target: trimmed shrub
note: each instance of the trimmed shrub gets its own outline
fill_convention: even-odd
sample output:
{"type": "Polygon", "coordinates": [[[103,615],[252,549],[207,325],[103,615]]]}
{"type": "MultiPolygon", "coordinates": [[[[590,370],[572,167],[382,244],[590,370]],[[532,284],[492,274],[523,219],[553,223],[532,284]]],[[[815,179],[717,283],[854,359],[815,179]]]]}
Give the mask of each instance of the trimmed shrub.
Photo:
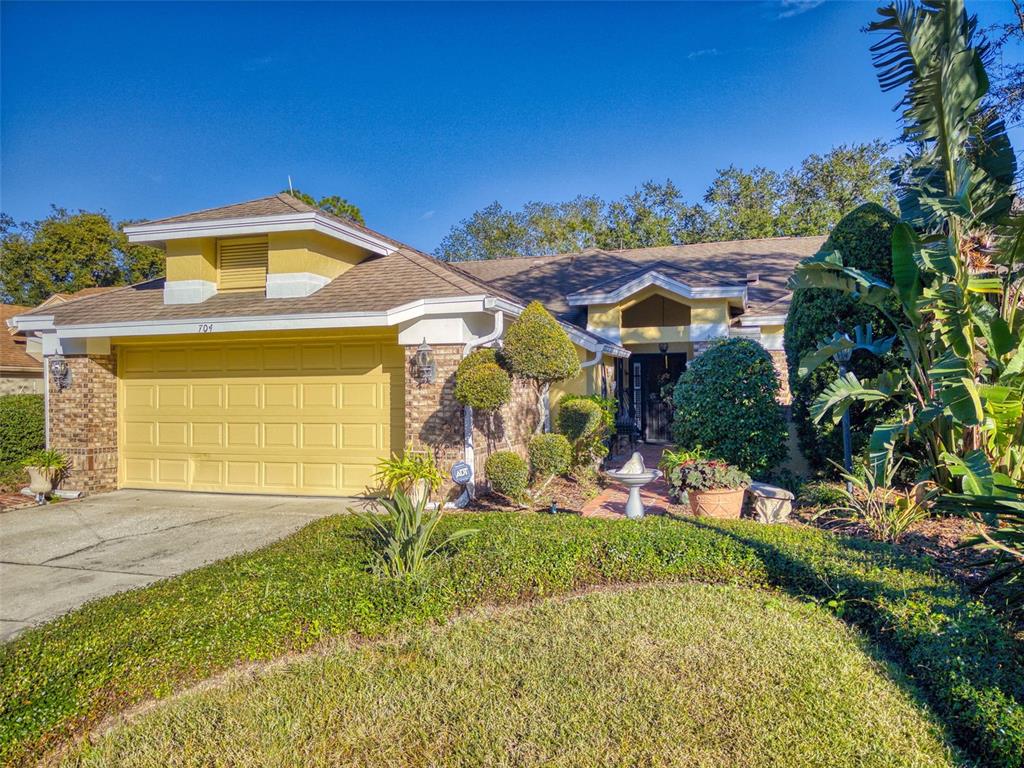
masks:
{"type": "Polygon", "coordinates": [[[45,447],[45,421],[44,396],[40,394],[17,394],[0,397],[0,466],[17,464],[27,456],[45,447]]]}
{"type": "Polygon", "coordinates": [[[493,491],[514,501],[520,501],[526,494],[529,484],[529,467],[526,461],[519,455],[511,451],[498,451],[489,456],[485,464],[485,475],[493,491]]]}
{"type": "Polygon", "coordinates": [[[572,446],[573,456],[573,466],[577,468],[588,466],[592,467],[609,452],[606,442],[614,427],[615,411],[615,400],[598,396],[567,395],[558,402],[557,431],[566,436],[572,446]]]}
{"type": "MultiPolygon", "coordinates": [[[[784,342],[792,399],[792,417],[797,430],[801,451],[815,470],[835,470],[828,460],[843,463],[842,428],[826,419],[815,425],[810,417],[810,406],[820,393],[838,377],[838,368],[832,360],[817,368],[808,378],[800,379],[797,373],[801,357],[816,349],[836,332],[852,333],[855,326],[871,324],[877,337],[892,334],[891,326],[879,310],[859,303],[840,291],[804,288],[795,291],[787,317],[784,342]]],[[[865,270],[887,281],[892,280],[891,231],[898,218],[876,203],[868,203],[855,209],[842,218],[822,248],[839,252],[845,265],[865,270]]],[[[862,404],[855,404],[850,411],[854,453],[859,453],[866,445],[877,419],[865,418],[862,404]]],[[[856,352],[849,368],[861,378],[877,376],[885,367],[882,361],[867,353],[856,352]]]]}
{"type": "Polygon", "coordinates": [[[483,411],[491,411],[499,408],[511,399],[511,379],[508,373],[497,364],[495,350],[487,348],[474,350],[461,361],[455,375],[455,387],[454,394],[457,401],[466,406],[483,411]]]}
{"type": "Polygon", "coordinates": [[[504,337],[500,358],[501,364],[518,377],[532,380],[542,385],[574,377],[580,373],[580,363],[575,347],[562,327],[539,302],[533,300],[507,329],[504,337]]]}
{"type": "Polygon", "coordinates": [[[557,419],[557,430],[571,442],[575,443],[601,428],[603,422],[604,414],[600,406],[592,400],[581,398],[573,399],[563,398],[559,403],[557,419]]]}
{"type": "Polygon", "coordinates": [[[678,444],[685,447],[701,446],[714,456],[757,476],[762,476],[787,457],[787,429],[783,410],[777,401],[780,384],[771,356],[755,341],[736,338],[714,343],[691,363],[676,384],[673,399],[675,407],[673,434],[678,444]]]}
{"type": "Polygon", "coordinates": [[[563,434],[549,433],[536,435],[531,439],[528,447],[530,468],[536,478],[546,478],[561,475],[567,472],[572,462],[572,446],[563,434]]]}

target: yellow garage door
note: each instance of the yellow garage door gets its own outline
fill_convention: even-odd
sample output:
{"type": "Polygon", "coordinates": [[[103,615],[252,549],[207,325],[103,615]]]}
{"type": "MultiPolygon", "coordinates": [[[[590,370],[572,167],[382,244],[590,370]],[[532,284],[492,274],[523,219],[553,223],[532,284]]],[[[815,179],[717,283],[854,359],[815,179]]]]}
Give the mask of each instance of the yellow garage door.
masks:
{"type": "Polygon", "coordinates": [[[371,481],[377,461],[403,442],[403,354],[395,337],[352,332],[342,335],[213,338],[174,343],[144,344],[116,340],[119,358],[119,408],[120,482],[122,487],[268,494],[347,495],[364,493],[371,481]]]}

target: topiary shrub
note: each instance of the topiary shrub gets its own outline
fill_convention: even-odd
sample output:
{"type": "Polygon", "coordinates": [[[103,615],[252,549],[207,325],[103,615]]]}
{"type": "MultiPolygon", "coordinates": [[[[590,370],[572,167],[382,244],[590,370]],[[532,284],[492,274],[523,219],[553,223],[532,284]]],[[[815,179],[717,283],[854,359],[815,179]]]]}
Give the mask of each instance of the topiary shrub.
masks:
{"type": "MultiPolygon", "coordinates": [[[[514,375],[533,382],[537,388],[539,409],[542,414],[546,413],[545,394],[551,383],[574,377],[580,373],[580,363],[575,347],[562,327],[538,301],[532,301],[517,319],[511,323],[505,333],[498,361],[514,375]]],[[[538,428],[547,421],[545,416],[538,428]]]]}
{"type": "Polygon", "coordinates": [[[567,473],[572,461],[572,448],[565,435],[554,433],[536,435],[530,440],[528,448],[530,466],[535,478],[549,478],[567,473]]]}
{"type": "Polygon", "coordinates": [[[45,417],[44,396],[40,394],[15,394],[0,397],[0,466],[13,466],[29,455],[45,447],[45,417]]]}
{"type": "Polygon", "coordinates": [[[736,338],[713,343],[706,351],[695,358],[678,380],[673,397],[675,408],[673,431],[676,441],[683,447],[701,446],[712,455],[757,476],[763,475],[787,457],[787,430],[783,409],[778,403],[779,381],[770,354],[755,341],[736,338]]]}
{"type": "Polygon", "coordinates": [[[462,360],[456,372],[454,394],[457,401],[466,406],[483,411],[491,411],[499,408],[511,399],[511,379],[508,373],[498,365],[495,350],[487,348],[474,350],[462,360]]]}
{"type": "Polygon", "coordinates": [[[511,451],[499,451],[490,455],[485,463],[485,475],[493,491],[513,501],[518,502],[522,501],[526,495],[529,484],[529,467],[526,461],[519,455],[511,451]]]}
{"type": "Polygon", "coordinates": [[[615,410],[615,400],[598,396],[567,395],[558,402],[557,431],[566,436],[573,448],[573,467],[592,466],[609,452],[605,443],[614,426],[615,410]]]}
{"type": "MultiPolygon", "coordinates": [[[[810,406],[817,397],[838,375],[837,366],[831,361],[821,366],[805,379],[799,379],[798,370],[801,357],[816,349],[836,332],[846,332],[853,336],[853,329],[859,325],[872,324],[876,337],[892,334],[891,326],[878,309],[862,304],[836,290],[802,288],[794,292],[785,327],[785,348],[792,400],[792,414],[802,453],[815,470],[834,470],[829,460],[842,464],[843,455],[841,427],[826,419],[815,425],[810,417],[810,406]]],[[[865,270],[887,281],[892,281],[891,231],[898,219],[886,209],[873,202],[855,209],[842,218],[822,248],[839,252],[845,265],[865,270]]],[[[859,453],[866,445],[877,419],[865,417],[862,405],[856,404],[850,409],[854,454],[859,453]]],[[[871,354],[856,352],[849,368],[862,379],[878,375],[886,365],[871,354]]]]}

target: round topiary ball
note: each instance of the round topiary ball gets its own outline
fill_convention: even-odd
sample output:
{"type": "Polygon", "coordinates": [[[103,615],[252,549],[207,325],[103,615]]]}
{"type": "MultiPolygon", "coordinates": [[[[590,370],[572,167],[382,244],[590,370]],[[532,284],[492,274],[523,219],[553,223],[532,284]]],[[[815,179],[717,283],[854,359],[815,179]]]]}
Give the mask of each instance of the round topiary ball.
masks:
{"type": "Polygon", "coordinates": [[[490,455],[485,463],[485,475],[493,491],[514,501],[519,501],[525,496],[529,482],[529,468],[526,461],[516,453],[509,451],[499,451],[490,455]]]}
{"type": "Polygon", "coordinates": [[[546,384],[574,377],[580,373],[580,362],[575,347],[562,327],[538,301],[530,303],[516,320],[510,324],[504,335],[500,362],[516,376],[533,380],[541,384],[546,384]]]}
{"type": "Polygon", "coordinates": [[[565,435],[553,433],[535,435],[531,439],[528,448],[530,467],[536,477],[548,477],[561,475],[567,472],[572,463],[572,451],[571,446],[565,435]]]}
{"type": "Polygon", "coordinates": [[[558,432],[566,436],[571,443],[575,443],[601,428],[604,416],[602,408],[593,400],[579,398],[581,399],[564,399],[558,405],[557,424],[558,432]]]}
{"type": "Polygon", "coordinates": [[[685,447],[701,446],[713,457],[735,465],[755,476],[762,476],[787,457],[787,429],[783,410],[777,401],[779,381],[771,356],[761,345],[751,340],[735,338],[714,343],[693,360],[677,382],[673,397],[675,407],[673,434],[679,445],[685,447]]]}
{"type": "Polygon", "coordinates": [[[456,372],[454,395],[457,401],[466,406],[483,411],[497,410],[511,399],[511,379],[508,373],[497,364],[494,349],[478,349],[462,360],[456,372]]]}

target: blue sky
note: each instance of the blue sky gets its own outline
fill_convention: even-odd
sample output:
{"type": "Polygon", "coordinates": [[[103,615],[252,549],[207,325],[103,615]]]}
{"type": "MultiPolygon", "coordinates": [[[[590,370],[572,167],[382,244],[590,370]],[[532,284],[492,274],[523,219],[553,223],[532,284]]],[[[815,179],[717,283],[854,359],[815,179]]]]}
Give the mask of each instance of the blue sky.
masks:
{"type": "MultiPolygon", "coordinates": [[[[560,4],[40,3],[3,3],[0,36],[0,207],[19,220],[44,216],[51,202],[69,208],[104,209],[116,219],[158,217],[257,197],[286,188],[289,173],[296,187],[317,195],[339,194],[360,205],[369,225],[424,250],[432,250],[453,224],[496,199],[513,208],[529,200],[554,201],[585,193],[618,198],[649,178],[672,178],[690,199],[698,200],[718,167],[764,165],[781,170],[833,145],[896,136],[895,94],[880,94],[870,62],[870,36],[859,31],[874,17],[874,3],[810,2],[781,3],[560,4]]],[[[968,2],[984,25],[1010,18],[1010,2],[968,2]]]]}

